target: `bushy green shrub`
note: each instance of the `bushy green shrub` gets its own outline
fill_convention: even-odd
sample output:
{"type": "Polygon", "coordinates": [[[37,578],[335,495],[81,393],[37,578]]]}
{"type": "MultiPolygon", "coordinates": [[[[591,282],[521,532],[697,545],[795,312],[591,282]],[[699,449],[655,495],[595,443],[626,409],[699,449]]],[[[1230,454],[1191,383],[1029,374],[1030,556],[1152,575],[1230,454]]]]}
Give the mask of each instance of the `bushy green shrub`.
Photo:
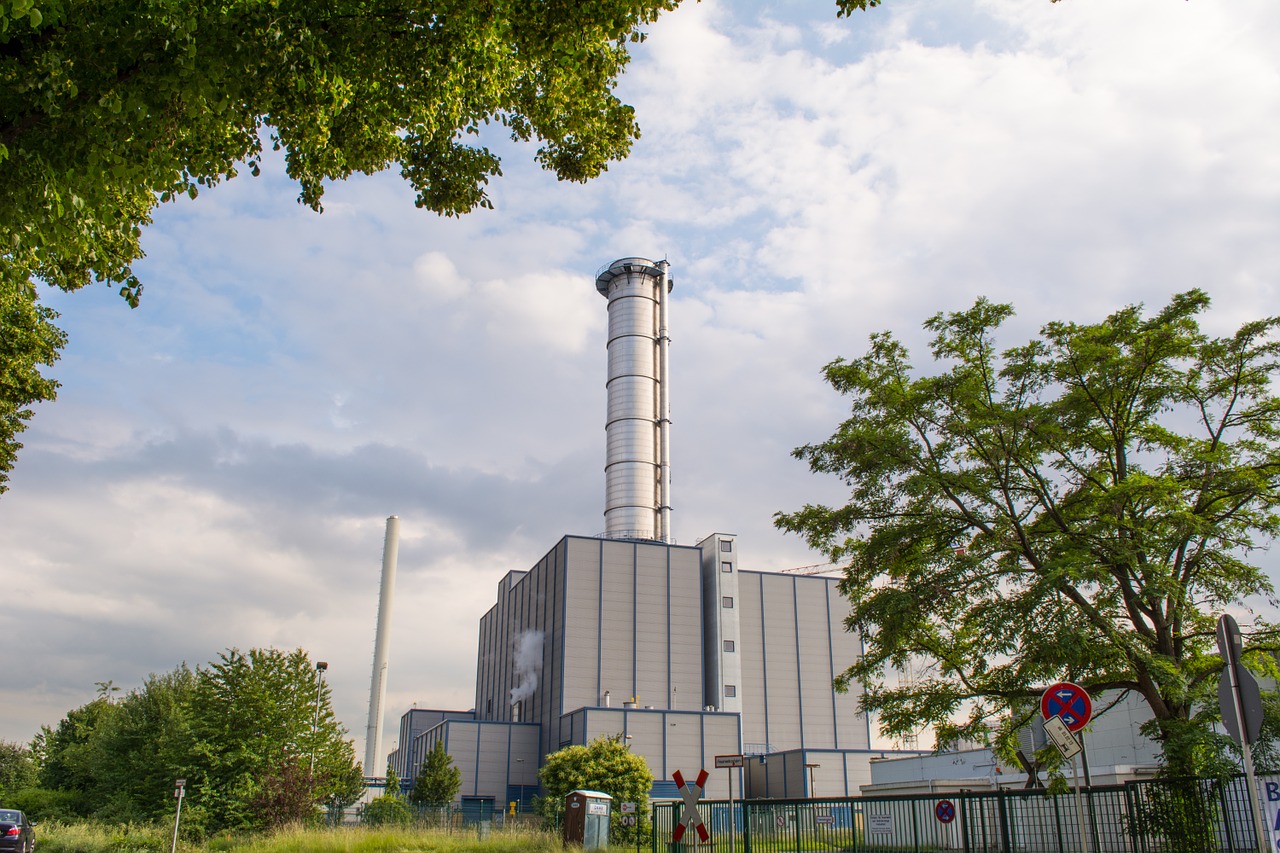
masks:
{"type": "Polygon", "coordinates": [[[366,804],[361,813],[362,824],[373,826],[409,825],[412,820],[412,812],[406,803],[400,798],[389,794],[378,797],[366,804]]]}
{"type": "Polygon", "coordinates": [[[24,811],[31,820],[48,821],[71,822],[79,818],[78,805],[79,794],[73,791],[54,790],[45,788],[28,788],[7,794],[4,806],[24,811]]]}

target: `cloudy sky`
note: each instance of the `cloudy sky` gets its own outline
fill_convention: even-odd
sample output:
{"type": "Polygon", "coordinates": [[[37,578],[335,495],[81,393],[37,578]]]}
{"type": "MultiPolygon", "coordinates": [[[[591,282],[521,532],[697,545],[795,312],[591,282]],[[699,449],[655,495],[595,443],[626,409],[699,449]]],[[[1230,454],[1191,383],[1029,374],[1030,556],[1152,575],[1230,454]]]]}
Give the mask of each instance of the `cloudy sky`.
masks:
{"type": "Polygon", "coordinates": [[[229,646],[303,647],[329,664],[337,711],[363,748],[385,516],[403,518],[385,744],[404,708],[472,706],[477,622],[506,570],[528,568],[563,535],[602,531],[605,302],[593,288],[595,270],[621,256],[668,257],[672,266],[674,531],[684,544],[719,530],[739,534],[744,568],[773,570],[821,562],[802,543],[771,528],[773,512],[840,496],[839,484],[814,478],[788,451],[832,432],[844,408],[818,375],[827,360],[860,353],[870,332],[889,328],[919,346],[923,318],[986,296],[1018,307],[1007,341],[1015,344],[1052,318],[1092,321],[1127,303],[1164,304],[1171,293],[1201,286],[1216,302],[1205,324],[1219,333],[1280,306],[1280,5],[1270,0],[890,0],[879,10],[838,21],[831,3],[703,0],[656,23],[620,88],[645,130],[630,159],[588,186],[560,184],[533,166],[531,149],[504,147],[504,177],[491,186],[496,209],[451,221],[417,210],[395,173],[354,180],[330,189],[323,216],[301,207],[279,165],[163,209],[144,238],[144,304],[133,312],[107,288],[47,296],[72,340],[56,370],[61,398],[39,409],[0,511],[5,676],[0,682],[0,738],[22,740],[93,696],[98,680],[133,688],[150,672],[206,662],[229,646]]]}

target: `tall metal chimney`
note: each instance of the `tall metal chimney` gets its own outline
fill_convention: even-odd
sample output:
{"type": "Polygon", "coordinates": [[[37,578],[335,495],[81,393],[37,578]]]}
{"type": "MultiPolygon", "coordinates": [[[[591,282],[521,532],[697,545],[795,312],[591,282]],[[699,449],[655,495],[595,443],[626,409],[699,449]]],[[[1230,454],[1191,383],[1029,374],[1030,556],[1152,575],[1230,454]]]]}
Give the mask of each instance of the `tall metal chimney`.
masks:
{"type": "Polygon", "coordinates": [[[668,295],[672,288],[667,262],[633,257],[615,261],[596,275],[597,290],[608,299],[609,317],[606,440],[606,487],[605,514],[607,537],[672,541],[670,487],[670,409],[668,355],[668,295]]]}
{"type": "Polygon", "coordinates": [[[385,770],[385,760],[382,754],[383,712],[389,663],[388,654],[391,615],[393,602],[398,553],[399,519],[393,515],[387,519],[384,546],[377,625],[376,631],[366,743],[366,750],[363,771],[366,776],[380,776],[385,770]]]}

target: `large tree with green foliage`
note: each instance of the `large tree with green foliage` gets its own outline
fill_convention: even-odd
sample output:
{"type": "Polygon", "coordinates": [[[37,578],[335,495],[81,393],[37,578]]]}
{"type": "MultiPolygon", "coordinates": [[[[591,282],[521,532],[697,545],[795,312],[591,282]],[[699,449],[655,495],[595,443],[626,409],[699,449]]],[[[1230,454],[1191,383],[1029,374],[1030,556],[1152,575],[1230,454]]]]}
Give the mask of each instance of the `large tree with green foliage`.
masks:
{"type": "Polygon", "coordinates": [[[643,819],[648,813],[648,795],[653,783],[653,775],[644,758],[633,753],[621,735],[597,737],[586,745],[571,745],[547,756],[538,776],[545,794],[536,800],[535,809],[550,823],[557,824],[563,820],[565,799],[570,792],[581,789],[597,791],[613,796],[615,804],[612,814],[611,838],[617,843],[626,844],[640,837],[647,837],[647,826],[625,827],[620,824],[620,814],[615,803],[632,802],[637,803],[637,814],[643,819]]]}
{"type": "Polygon", "coordinates": [[[423,762],[409,795],[409,801],[416,805],[438,806],[451,803],[457,795],[461,786],[461,772],[453,763],[451,756],[445,751],[443,741],[438,740],[431,751],[423,762]]]}
{"type": "Polygon", "coordinates": [[[112,713],[99,719],[92,736],[89,762],[92,778],[90,809],[95,816],[120,823],[144,822],[172,815],[175,807],[172,794],[174,780],[186,775],[193,763],[190,706],[195,694],[196,675],[184,664],[169,673],[149,676],[143,684],[112,704],[112,713]]]}
{"type": "Polygon", "coordinates": [[[501,172],[498,156],[485,143],[486,128],[494,127],[516,140],[539,142],[535,158],[563,180],[585,181],[626,155],[639,132],[632,109],[617,99],[613,90],[644,27],[679,0],[605,0],[589,3],[492,3],[467,0],[346,0],[325,4],[299,0],[17,0],[0,4],[0,340],[0,487],[17,448],[15,437],[34,402],[54,398],[55,384],[32,373],[34,365],[48,365],[63,336],[34,302],[33,280],[72,291],[94,281],[110,283],[134,306],[143,288],[132,267],[143,254],[139,238],[158,204],[234,177],[241,167],[257,174],[264,143],[284,151],[287,173],[300,184],[300,201],[318,210],[326,182],[398,166],[422,207],[452,216],[490,205],[484,186],[501,172]]]}
{"type": "Polygon", "coordinates": [[[33,787],[37,779],[37,770],[32,751],[26,745],[0,740],[0,802],[5,802],[7,797],[18,791],[33,787]]]}
{"type": "Polygon", "coordinates": [[[1191,290],[1150,317],[1133,305],[1095,323],[1052,322],[1025,345],[998,351],[994,335],[1013,309],[981,300],[968,310],[929,318],[936,372],[927,376],[889,332],[873,335],[865,356],[829,363],[824,374],[834,388],[851,399],[851,415],[828,440],[795,451],[815,472],[835,474],[852,487],[847,505],[805,507],[775,520],[846,566],[841,588],[852,604],[847,626],[863,633],[867,651],[838,680],[865,684],[864,709],[877,713],[885,733],[899,736],[933,724],[941,740],[983,736],[991,720],[1003,720],[1005,733],[1026,719],[1037,695],[1051,682],[1067,678],[1093,690],[1133,690],[1148,703],[1167,760],[1176,770],[1195,770],[1196,708],[1212,707],[1221,661],[1214,650],[1214,615],[1273,588],[1249,555],[1280,531],[1280,402],[1275,395],[1280,318],[1253,320],[1224,338],[1202,333],[1197,318],[1210,304],[1206,294],[1191,290]],[[926,675],[908,684],[885,684],[884,668],[922,660],[926,675]]]}
{"type": "Polygon", "coordinates": [[[313,815],[318,805],[352,803],[362,789],[362,776],[351,744],[331,708],[329,687],[321,682],[307,654],[303,650],[252,649],[246,654],[232,648],[209,666],[198,670],[191,704],[192,764],[188,774],[192,805],[203,810],[211,824],[220,828],[276,826],[313,815]]]}
{"type": "Polygon", "coordinates": [[[116,708],[108,695],[100,695],[92,701],[78,708],[70,710],[55,727],[44,726],[33,740],[32,747],[38,767],[38,783],[40,788],[72,794],[69,805],[78,814],[89,815],[95,807],[94,793],[97,786],[96,771],[99,765],[95,735],[100,725],[115,712],[116,708]]]}

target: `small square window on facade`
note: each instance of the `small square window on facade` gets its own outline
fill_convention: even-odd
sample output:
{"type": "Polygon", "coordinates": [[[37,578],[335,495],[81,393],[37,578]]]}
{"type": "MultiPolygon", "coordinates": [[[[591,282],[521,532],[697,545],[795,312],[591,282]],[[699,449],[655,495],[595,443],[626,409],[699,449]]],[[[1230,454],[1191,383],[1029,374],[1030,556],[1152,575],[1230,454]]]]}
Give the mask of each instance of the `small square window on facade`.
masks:
{"type": "Polygon", "coordinates": [[[728,609],[732,609],[734,605],[733,597],[729,596],[723,596],[722,599],[722,607],[728,609]]]}
{"type": "Polygon", "coordinates": [[[726,684],[724,688],[724,694],[726,698],[732,698],[736,697],[736,685],[726,684]]]}
{"type": "Polygon", "coordinates": [[[730,653],[735,652],[735,640],[724,640],[723,643],[725,652],[730,653]]]}
{"type": "Polygon", "coordinates": [[[731,573],[733,569],[733,565],[732,562],[722,561],[721,564],[721,571],[727,573],[731,573]]]}
{"type": "Polygon", "coordinates": [[[732,552],[732,542],[727,540],[721,540],[720,545],[720,550],[723,552],[732,552]]]}

